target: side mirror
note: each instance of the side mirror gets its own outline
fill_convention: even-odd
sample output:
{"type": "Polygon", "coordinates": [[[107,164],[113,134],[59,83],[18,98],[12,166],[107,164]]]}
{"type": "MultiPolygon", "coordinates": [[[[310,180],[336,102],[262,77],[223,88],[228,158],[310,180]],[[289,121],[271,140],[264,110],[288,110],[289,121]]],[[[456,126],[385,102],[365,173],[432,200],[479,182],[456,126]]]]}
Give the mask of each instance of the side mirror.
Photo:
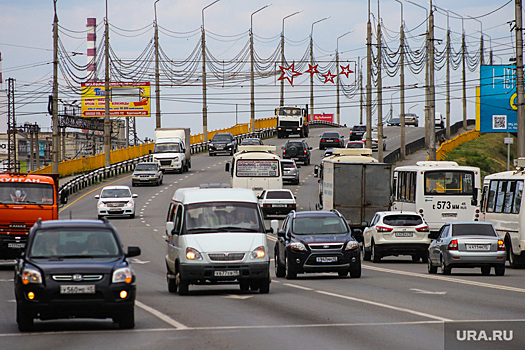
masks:
{"type": "Polygon", "coordinates": [[[60,203],[63,204],[67,204],[68,200],[68,193],[66,191],[62,191],[60,195],[60,203]]]}
{"type": "Polygon", "coordinates": [[[282,151],[284,148],[284,146],[281,146],[282,151]]]}
{"type": "Polygon", "coordinates": [[[139,256],[141,253],[141,249],[139,247],[135,246],[129,246],[128,249],[128,253],[127,251],[126,257],[130,257],[139,256]]]}
{"type": "Polygon", "coordinates": [[[225,165],[225,171],[228,172],[230,171],[230,164],[228,161],[225,165]]]}
{"type": "Polygon", "coordinates": [[[362,221],[364,222],[361,222],[361,226],[364,227],[368,227],[369,225],[370,224],[366,221],[362,221]]]}
{"type": "Polygon", "coordinates": [[[173,236],[174,232],[173,233],[174,227],[174,222],[166,222],[166,234],[169,236],[173,236]]]}
{"type": "Polygon", "coordinates": [[[314,177],[318,177],[319,175],[319,167],[320,166],[316,165],[314,167],[314,177]]]}
{"type": "Polygon", "coordinates": [[[310,150],[314,149],[312,147],[308,147],[309,151],[310,150]]]}
{"type": "Polygon", "coordinates": [[[386,139],[387,137],[388,136],[383,136],[383,139],[386,139]]]}
{"type": "Polygon", "coordinates": [[[276,219],[272,220],[271,219],[270,227],[271,225],[272,233],[278,233],[279,229],[279,224],[278,220],[274,220],[276,219]]]}
{"type": "Polygon", "coordinates": [[[282,238],[286,237],[284,236],[286,235],[284,230],[280,230],[277,232],[277,236],[282,238]]]}
{"type": "Polygon", "coordinates": [[[138,196],[138,194],[132,194],[132,198],[137,198],[138,196]]]}
{"type": "Polygon", "coordinates": [[[100,199],[100,196],[99,195],[95,195],[95,199],[100,199]]]}

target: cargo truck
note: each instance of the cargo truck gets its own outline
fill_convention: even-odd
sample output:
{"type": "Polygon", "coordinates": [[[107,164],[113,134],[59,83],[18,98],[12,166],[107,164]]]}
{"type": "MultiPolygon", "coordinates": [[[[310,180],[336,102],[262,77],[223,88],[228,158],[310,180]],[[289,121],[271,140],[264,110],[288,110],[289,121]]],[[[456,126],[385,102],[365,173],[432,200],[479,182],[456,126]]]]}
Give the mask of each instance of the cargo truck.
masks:
{"type": "Polygon", "coordinates": [[[276,131],[278,138],[285,138],[293,134],[298,134],[301,138],[308,137],[309,132],[308,115],[308,107],[304,108],[296,106],[282,106],[275,109],[275,113],[277,121],[276,131]]]}
{"type": "Polygon", "coordinates": [[[186,172],[191,168],[191,157],[190,134],[190,128],[157,128],[154,133],[155,143],[153,154],[153,159],[159,162],[163,171],[168,172],[177,172],[181,173],[186,172]]]}
{"type": "Polygon", "coordinates": [[[370,222],[374,214],[378,211],[388,211],[391,203],[391,164],[380,163],[372,156],[372,150],[367,148],[359,149],[341,149],[335,148],[333,155],[322,159],[321,165],[314,168],[314,175],[319,178],[319,200],[318,209],[328,210],[335,209],[343,215],[354,230],[354,237],[362,243],[362,231],[365,226],[365,222],[370,222]]]}

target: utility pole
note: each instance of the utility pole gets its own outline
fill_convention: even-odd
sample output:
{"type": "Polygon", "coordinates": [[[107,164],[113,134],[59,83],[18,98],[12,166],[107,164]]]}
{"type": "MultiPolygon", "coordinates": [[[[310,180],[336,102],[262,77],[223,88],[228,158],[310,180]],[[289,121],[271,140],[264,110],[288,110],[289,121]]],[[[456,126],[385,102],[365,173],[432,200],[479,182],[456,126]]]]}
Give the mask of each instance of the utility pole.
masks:
{"type": "Polygon", "coordinates": [[[154,4],[155,20],[155,32],[154,37],[155,45],[155,79],[156,89],[155,93],[156,101],[156,128],[161,128],[161,120],[160,97],[160,83],[159,60],[159,46],[158,25],[157,14],[156,7],[156,3],[161,0],[156,0],[154,4]]]}
{"type": "Polygon", "coordinates": [[[8,78],[7,81],[8,85],[7,92],[8,122],[8,167],[9,171],[14,172],[19,172],[17,157],[18,157],[17,136],[16,120],[15,109],[15,97],[14,92],[15,78],[8,78]]]}
{"type": "Polygon", "coordinates": [[[105,163],[105,167],[109,167],[111,164],[111,132],[110,109],[110,75],[109,52],[109,33],[108,10],[108,5],[106,0],[106,7],[105,30],[105,108],[104,129],[105,163]]]}
{"type": "MultiPolygon", "coordinates": [[[[310,116],[309,120],[313,120],[314,116],[314,93],[313,89],[314,81],[314,74],[313,70],[310,74],[310,101],[309,112],[310,116]]],[[[326,17],[324,18],[319,20],[312,23],[311,29],[310,42],[310,66],[313,67],[313,29],[315,24],[325,20],[329,18],[330,17],[326,17]]]]}
{"type": "Polygon", "coordinates": [[[52,174],[58,174],[59,153],[59,137],[58,114],[58,45],[58,18],[57,14],[56,7],[57,0],[54,0],[54,11],[53,34],[53,79],[52,114],[52,174]]]}
{"type": "Polygon", "coordinates": [[[338,43],[339,39],[352,32],[353,31],[349,31],[342,35],[337,38],[336,43],[336,70],[337,75],[336,82],[336,116],[337,124],[340,125],[340,75],[337,71],[339,68],[339,56],[338,43]]]}
{"type": "Polygon", "coordinates": [[[404,42],[405,38],[404,33],[403,8],[402,1],[396,0],[401,6],[401,11],[400,34],[400,158],[405,160],[406,154],[406,149],[405,126],[405,83],[404,70],[405,48],[404,42]]]}
{"type": "Polygon", "coordinates": [[[523,61],[523,45],[522,10],[522,0],[515,0],[516,40],[516,82],[517,102],[518,144],[518,157],[525,157],[525,127],[524,94],[524,84],[523,61]]]}
{"type": "Polygon", "coordinates": [[[434,76],[435,72],[434,51],[434,12],[432,4],[432,0],[430,0],[430,12],[428,20],[429,22],[429,52],[430,54],[429,61],[429,123],[428,127],[429,133],[429,160],[434,161],[436,160],[436,153],[435,130],[435,91],[434,76]]]}
{"type": "Polygon", "coordinates": [[[383,163],[383,135],[382,96],[382,41],[380,9],[378,0],[378,8],[377,41],[377,72],[378,76],[377,91],[377,102],[378,120],[377,124],[378,140],[378,161],[383,163]]]}
{"type": "MultiPolygon", "coordinates": [[[[285,43],[284,26],[284,20],[295,15],[303,11],[301,10],[284,17],[282,21],[281,43],[281,65],[285,65],[285,43]]],[[[284,106],[284,79],[282,79],[280,85],[281,83],[280,90],[280,107],[284,106]]]]}
{"type": "Polygon", "coordinates": [[[363,80],[362,70],[362,66],[360,57],[358,57],[359,69],[359,80],[360,100],[360,123],[362,126],[363,122],[363,107],[364,103],[363,88],[362,84],[363,80]]]}
{"type": "Polygon", "coordinates": [[[250,132],[254,133],[255,129],[255,103],[254,80],[254,54],[253,31],[253,15],[271,5],[269,4],[262,7],[256,11],[251,14],[250,21],[250,46],[251,68],[251,91],[250,114],[251,116],[250,121],[250,132]]]}
{"type": "Polygon", "coordinates": [[[372,98],[371,94],[372,74],[371,68],[372,60],[372,33],[370,15],[370,0],[368,0],[368,10],[367,33],[367,37],[366,41],[367,49],[367,73],[366,94],[367,92],[366,101],[366,126],[367,124],[366,133],[366,140],[365,144],[366,148],[371,148],[371,140],[372,118],[372,98]]]}

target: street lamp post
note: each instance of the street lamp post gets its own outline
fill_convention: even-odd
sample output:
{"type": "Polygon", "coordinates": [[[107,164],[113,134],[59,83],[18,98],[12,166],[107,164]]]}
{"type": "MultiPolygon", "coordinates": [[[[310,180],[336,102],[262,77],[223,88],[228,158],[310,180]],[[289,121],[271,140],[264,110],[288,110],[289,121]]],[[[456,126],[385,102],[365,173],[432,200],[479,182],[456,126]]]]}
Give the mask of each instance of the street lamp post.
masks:
{"type": "Polygon", "coordinates": [[[157,10],[156,7],[157,3],[161,0],[156,0],[154,3],[155,27],[155,35],[154,33],[155,39],[155,78],[156,88],[155,92],[156,104],[156,128],[161,128],[161,121],[160,100],[160,84],[159,61],[159,46],[158,39],[159,41],[158,32],[157,10]]]}
{"type": "Polygon", "coordinates": [[[253,35],[253,15],[271,5],[269,4],[262,7],[256,11],[251,14],[250,23],[250,42],[251,64],[251,98],[250,109],[251,113],[250,126],[250,132],[254,133],[255,129],[255,99],[254,94],[255,96],[254,89],[254,58],[253,35]]]}
{"type": "MultiPolygon", "coordinates": [[[[340,124],[340,98],[339,94],[340,86],[340,74],[337,74],[336,89],[337,100],[336,115],[337,124],[341,125],[340,124]]],[[[336,73],[339,68],[339,57],[338,42],[340,38],[344,37],[344,36],[353,32],[353,30],[345,33],[338,37],[336,41],[336,73]]]]}
{"type": "Polygon", "coordinates": [[[405,93],[404,70],[405,47],[404,42],[404,30],[403,7],[403,3],[399,0],[394,0],[399,3],[401,7],[400,30],[400,94],[400,146],[400,158],[403,159],[406,157],[406,149],[405,126],[405,93]]]}
{"type": "MultiPolygon", "coordinates": [[[[285,61],[284,46],[285,42],[284,31],[284,20],[295,15],[303,11],[301,10],[284,17],[282,21],[281,43],[281,64],[284,65],[285,61]]],[[[284,106],[284,79],[281,80],[280,93],[280,107],[284,106]]]]}
{"type": "Polygon", "coordinates": [[[466,129],[467,127],[467,114],[466,91],[466,43],[464,27],[464,17],[455,12],[451,10],[447,10],[456,15],[461,19],[462,27],[462,81],[463,97],[462,95],[463,118],[463,128],[466,129]]]}
{"type": "Polygon", "coordinates": [[[111,164],[111,133],[110,108],[110,73],[109,50],[109,34],[108,11],[108,4],[106,0],[106,7],[105,30],[105,107],[104,130],[105,167],[109,167],[111,164]]]}
{"type": "Polygon", "coordinates": [[[312,71],[310,74],[310,101],[309,112],[310,116],[309,120],[313,120],[314,116],[314,103],[313,82],[314,78],[313,65],[313,29],[315,24],[330,18],[330,16],[328,16],[312,23],[311,27],[310,42],[310,68],[312,71]]]}

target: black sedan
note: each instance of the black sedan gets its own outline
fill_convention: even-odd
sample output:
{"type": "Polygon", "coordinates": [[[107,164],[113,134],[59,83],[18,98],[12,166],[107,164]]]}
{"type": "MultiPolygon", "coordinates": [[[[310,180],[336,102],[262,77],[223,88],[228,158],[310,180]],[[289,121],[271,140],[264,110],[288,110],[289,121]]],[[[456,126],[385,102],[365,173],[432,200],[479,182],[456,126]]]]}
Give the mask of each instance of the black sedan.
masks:
{"type": "Polygon", "coordinates": [[[123,246],[116,230],[107,220],[55,220],[42,222],[39,220],[31,229],[24,253],[18,260],[15,269],[16,320],[20,331],[24,332],[33,330],[35,317],[44,320],[70,318],[110,318],[122,328],[133,328],[135,324],[134,317],[134,307],[136,292],[135,274],[127,258],[140,255],[140,248],[129,246],[127,254],[123,250],[123,246]]]}
{"type": "Polygon", "coordinates": [[[321,137],[319,143],[319,149],[324,150],[322,149],[329,148],[344,148],[344,137],[339,134],[339,132],[324,132],[321,137]]]}
{"type": "MultiPolygon", "coordinates": [[[[303,273],[336,272],[342,277],[347,276],[349,272],[352,278],[357,278],[361,276],[361,265],[359,244],[352,236],[352,231],[344,217],[338,211],[310,211],[298,212],[292,211],[284,220],[281,227],[278,231],[278,239],[275,246],[275,271],[277,277],[296,278],[297,274],[303,273]]],[[[272,220],[272,229],[278,225],[278,221],[272,220]]]]}

